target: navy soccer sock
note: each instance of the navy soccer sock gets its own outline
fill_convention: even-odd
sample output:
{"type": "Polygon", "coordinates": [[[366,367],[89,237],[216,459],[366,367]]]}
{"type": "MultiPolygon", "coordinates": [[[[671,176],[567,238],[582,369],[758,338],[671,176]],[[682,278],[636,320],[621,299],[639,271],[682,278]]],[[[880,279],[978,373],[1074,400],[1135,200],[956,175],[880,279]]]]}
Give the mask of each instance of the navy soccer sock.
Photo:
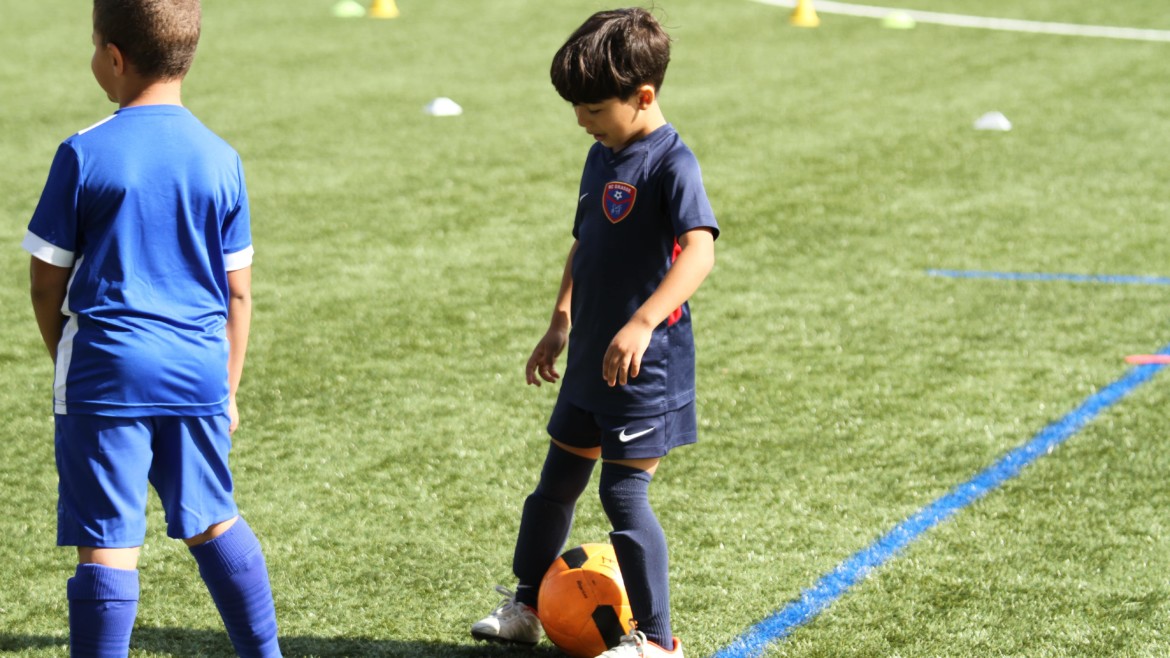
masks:
{"type": "Polygon", "coordinates": [[[136,615],[139,596],[138,570],[118,569],[96,564],[78,564],[74,577],[67,582],[67,595],[69,606],[70,652],[73,657],[124,658],[128,655],[131,634],[136,615]]]}
{"type": "Polygon", "coordinates": [[[595,464],[595,460],[578,456],[565,450],[554,444],[550,444],[538,485],[533,493],[525,500],[513,562],[513,570],[519,581],[516,593],[517,601],[533,607],[537,604],[538,587],[545,572],[562,550],[570,532],[576,502],[585,489],[595,464]]]}
{"type": "Polygon", "coordinates": [[[603,507],[614,528],[610,536],[630,601],[631,609],[640,631],[651,641],[669,650],[673,647],[670,613],[667,545],[664,532],[649,502],[648,489],[653,476],[648,472],[614,463],[605,463],[601,470],[600,495],[603,507]]]}
{"type": "Polygon", "coordinates": [[[227,532],[205,543],[189,548],[198,565],[200,573],[217,607],[236,652],[243,658],[272,658],[282,656],[278,645],[276,617],[266,564],[259,541],[242,517],[227,532]]]}

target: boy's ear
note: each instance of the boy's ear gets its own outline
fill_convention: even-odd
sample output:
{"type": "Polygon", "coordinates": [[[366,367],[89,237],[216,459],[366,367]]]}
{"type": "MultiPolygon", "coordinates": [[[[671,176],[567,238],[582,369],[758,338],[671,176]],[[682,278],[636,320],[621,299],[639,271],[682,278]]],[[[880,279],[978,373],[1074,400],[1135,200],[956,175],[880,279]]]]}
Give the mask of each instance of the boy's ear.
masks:
{"type": "Polygon", "coordinates": [[[636,92],[638,101],[639,108],[643,110],[648,109],[654,102],[656,98],[656,91],[653,85],[649,84],[644,84],[639,87],[636,92]]]}
{"type": "Polygon", "coordinates": [[[117,45],[108,42],[105,46],[107,56],[116,76],[121,76],[125,75],[127,67],[127,62],[117,45]]]}

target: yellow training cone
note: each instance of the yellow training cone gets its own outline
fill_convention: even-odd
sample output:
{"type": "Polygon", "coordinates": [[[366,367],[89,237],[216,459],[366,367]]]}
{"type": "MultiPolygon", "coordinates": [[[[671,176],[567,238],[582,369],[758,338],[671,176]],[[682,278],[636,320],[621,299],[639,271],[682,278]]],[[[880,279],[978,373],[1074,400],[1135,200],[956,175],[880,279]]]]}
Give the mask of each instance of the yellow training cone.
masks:
{"type": "Polygon", "coordinates": [[[373,0],[372,4],[368,13],[369,16],[375,18],[385,18],[387,19],[399,17],[400,13],[396,5],[395,0],[373,0]]]}
{"type": "Polygon", "coordinates": [[[816,13],[811,0],[798,0],[795,8],[790,17],[790,24],[801,27],[816,27],[821,23],[816,13]]]}

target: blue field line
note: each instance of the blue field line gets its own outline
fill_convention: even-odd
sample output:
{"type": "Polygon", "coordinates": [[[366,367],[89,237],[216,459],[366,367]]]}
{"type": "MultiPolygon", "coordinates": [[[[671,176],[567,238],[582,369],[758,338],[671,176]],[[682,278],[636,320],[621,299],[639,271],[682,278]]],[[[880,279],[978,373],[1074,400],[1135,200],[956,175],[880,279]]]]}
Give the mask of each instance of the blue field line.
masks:
{"type": "MultiPolygon", "coordinates": [[[[1027,443],[1011,451],[988,468],[950,491],[900,524],[866,548],[847,559],[801,594],[798,600],[752,627],[726,647],[714,654],[713,658],[744,658],[760,656],[768,645],[786,637],[796,628],[812,620],[853,586],[866,578],[871,571],[881,566],[925,532],[1020,473],[1023,468],[1051,451],[1078,432],[1099,414],[1155,375],[1164,364],[1134,366],[1120,379],[1086,399],[1078,408],[1046,427],[1027,443]]],[[[1169,344],[1158,354],[1170,354],[1169,344]]]]}
{"type": "Polygon", "coordinates": [[[962,270],[928,269],[926,273],[932,276],[952,278],[970,278],[1024,281],[1060,281],[1084,283],[1131,284],[1144,285],[1170,285],[1170,277],[1122,275],[1088,275],[1065,273],[1039,273],[962,270]]]}

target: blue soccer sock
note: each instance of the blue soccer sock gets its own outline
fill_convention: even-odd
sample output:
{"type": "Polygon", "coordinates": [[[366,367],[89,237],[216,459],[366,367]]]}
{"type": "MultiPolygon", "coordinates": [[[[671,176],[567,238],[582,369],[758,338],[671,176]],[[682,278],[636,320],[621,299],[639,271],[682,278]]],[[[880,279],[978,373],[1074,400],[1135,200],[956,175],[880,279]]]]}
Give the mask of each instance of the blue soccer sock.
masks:
{"type": "Polygon", "coordinates": [[[600,494],[603,507],[614,528],[610,536],[626,588],[632,612],[640,630],[651,641],[669,650],[673,647],[670,612],[668,558],[665,534],[649,502],[648,491],[652,476],[649,472],[613,463],[604,463],[601,474],[600,494]]]}
{"type": "Polygon", "coordinates": [[[578,456],[551,443],[541,474],[537,489],[525,500],[513,562],[513,570],[519,581],[516,593],[517,601],[533,607],[537,604],[538,587],[545,572],[562,550],[570,532],[576,502],[587,486],[595,464],[595,460],[578,456]]]}
{"type": "Polygon", "coordinates": [[[78,564],[74,577],[67,582],[67,596],[69,607],[70,653],[74,658],[124,658],[128,655],[131,634],[136,615],[140,589],[137,570],[126,570],[95,564],[78,564]]]}
{"type": "Polygon", "coordinates": [[[236,652],[243,658],[276,658],[282,655],[278,645],[276,617],[266,564],[259,541],[242,517],[227,532],[205,543],[189,548],[198,565],[200,573],[220,614],[236,652]]]}

